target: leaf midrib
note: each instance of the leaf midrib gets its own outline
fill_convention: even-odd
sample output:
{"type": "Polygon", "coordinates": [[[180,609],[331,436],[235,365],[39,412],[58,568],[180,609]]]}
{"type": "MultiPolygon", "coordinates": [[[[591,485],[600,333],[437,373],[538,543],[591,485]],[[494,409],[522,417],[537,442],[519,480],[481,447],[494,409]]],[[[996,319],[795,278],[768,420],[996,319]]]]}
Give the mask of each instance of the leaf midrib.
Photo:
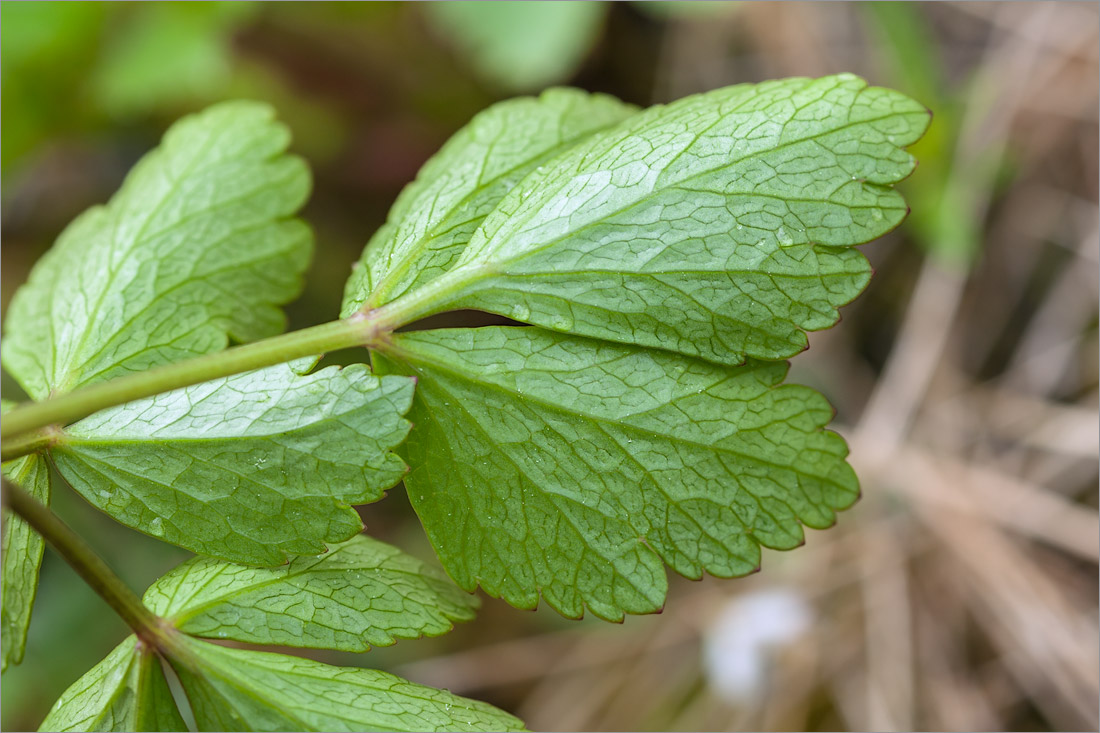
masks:
{"type": "MultiPolygon", "coordinates": [[[[223,125],[212,130],[207,126],[207,136],[194,156],[179,175],[173,177],[167,168],[168,150],[167,144],[158,152],[159,162],[162,167],[159,173],[170,181],[169,189],[147,212],[141,225],[130,239],[129,245],[125,251],[130,251],[143,236],[145,231],[155,217],[169,200],[178,193],[178,188],[185,178],[193,172],[196,166],[203,162],[203,158],[229,128],[223,125]]],[[[113,282],[122,268],[116,267],[110,270],[108,277],[94,306],[85,321],[85,328],[80,340],[69,354],[65,378],[59,380],[56,371],[53,376],[57,382],[51,391],[65,390],[71,387],[70,381],[73,373],[72,361],[78,358],[86,343],[94,322],[108,294],[112,292],[113,282]]],[[[115,204],[126,200],[126,196],[115,195],[103,209],[110,212],[111,235],[106,250],[111,253],[117,247],[118,225],[118,212],[110,207],[115,204]]],[[[124,188],[118,193],[128,194],[124,183],[124,188]]]]}
{"type": "MultiPolygon", "coordinates": [[[[659,491],[668,503],[670,507],[674,507],[679,514],[685,517],[698,527],[702,535],[712,538],[728,552],[730,550],[723,542],[704,529],[692,515],[680,508],[679,502],[665,492],[662,483],[658,481],[652,474],[650,470],[646,467],[632,454],[620,446],[620,450],[627,456],[629,460],[639,467],[652,483],[658,492],[659,491]]],[[[744,487],[739,488],[751,497],[761,513],[770,517],[775,521],[778,526],[784,525],[777,518],[762,505],[760,498],[744,487]]],[[[559,497],[572,503],[579,504],[587,509],[593,509],[583,502],[569,495],[555,492],[550,492],[552,496],[559,497]]],[[[604,423],[609,421],[593,420],[597,428],[606,436],[616,444],[619,444],[611,436],[604,423]]],[[[504,452],[508,459],[513,465],[519,473],[523,475],[534,485],[536,484],[526,473],[512,457],[510,453],[504,452]]],[[[478,420],[467,410],[463,407],[463,411],[466,412],[472,422],[477,425],[486,437],[492,440],[478,420]]],[[[436,387],[442,391],[446,392],[456,403],[461,405],[462,401],[437,382],[436,387]]],[[[628,517],[625,518],[621,517],[608,517],[624,523],[632,529],[636,529],[628,517]]],[[[745,535],[747,536],[758,545],[762,544],[754,535],[750,528],[746,527],[745,535]]],[[[780,500],[791,510],[793,516],[798,517],[798,513],[785,501],[780,500]]],[[[662,557],[652,548],[647,548],[652,551],[660,558],[662,562],[668,562],[662,557]]],[[[560,435],[560,432],[547,424],[547,427],[560,435]]],[[[738,515],[737,521],[745,526],[738,515]]],[[[706,568],[705,564],[700,563],[701,567],[706,568]]],[[[733,555],[739,559],[745,560],[739,556],[733,555]]],[[[570,414],[562,410],[561,412],[565,414],[570,414]]],[[[578,528],[577,531],[583,537],[578,528]]],[[[635,589],[641,591],[635,585],[635,589]]],[[[798,520],[801,525],[801,518],[798,520]]],[[[586,549],[590,549],[586,545],[586,549]]]]}
{"type": "MultiPolygon", "coordinates": [[[[314,730],[295,710],[275,703],[272,697],[264,696],[253,676],[238,676],[222,665],[227,661],[237,663],[242,662],[229,654],[227,660],[219,658],[211,664],[209,653],[200,657],[206,664],[219,672],[221,679],[240,692],[263,705],[274,708],[289,719],[302,724],[301,730],[314,730]]],[[[335,678],[311,673],[301,667],[285,668],[281,666],[266,667],[261,663],[246,658],[243,663],[265,673],[280,677],[332,683],[335,678]]],[[[407,690],[396,693],[390,688],[353,679],[349,681],[340,677],[338,683],[376,693],[381,696],[392,695],[423,701],[436,710],[441,701],[422,695],[413,694],[407,690]]],[[[359,726],[364,720],[342,713],[339,705],[319,711],[306,708],[301,710],[307,715],[314,714],[337,718],[359,726]]],[[[409,715],[419,717],[418,713],[407,709],[406,705],[401,705],[401,713],[382,713],[387,717],[399,719],[409,715]]],[[[471,707],[462,699],[455,696],[454,707],[483,714],[480,710],[471,707]]],[[[388,674],[396,683],[408,685],[414,684],[388,674]]],[[[373,709],[355,709],[369,716],[376,713],[373,709]]],[[[215,645],[215,655],[222,650],[215,645]]],[[[363,671],[383,673],[375,670],[363,671]]],[[[341,671],[348,668],[336,668],[341,671]]]]}
{"type": "MultiPolygon", "coordinates": [[[[461,226],[474,222],[483,221],[495,207],[490,208],[485,214],[451,225],[443,231],[438,230],[480,193],[489,188],[496,185],[509,176],[524,168],[536,168],[538,164],[561,153],[590,136],[615,126],[630,116],[611,123],[592,128],[581,135],[561,141],[536,157],[527,159],[486,182],[479,177],[477,185],[459,201],[434,225],[427,227],[424,234],[413,246],[403,251],[396,267],[391,269],[366,298],[366,303],[371,304],[382,298],[390,297],[394,283],[407,273],[416,258],[420,256],[430,243],[448,234],[461,226]]],[[[396,222],[394,222],[394,251],[398,248],[397,238],[403,233],[396,222]]],[[[469,244],[469,240],[460,247],[464,249],[469,244]]]]}
{"type": "MultiPolygon", "coordinates": [[[[728,164],[697,173],[663,187],[655,188],[643,196],[613,211],[605,213],[598,218],[548,241],[535,248],[514,253],[501,263],[491,261],[486,257],[496,252],[503,244],[490,249],[490,239],[472,257],[468,242],[458,261],[450,270],[431,281],[431,288],[418,298],[414,293],[407,292],[393,302],[399,303],[407,299],[418,304],[415,311],[420,317],[443,310],[462,301],[466,297],[476,297],[481,278],[496,275],[504,262],[511,265],[534,256],[591,228],[603,225],[607,219],[617,216],[661,194],[669,187],[678,186],[763,155],[853,127],[916,113],[904,111],[848,123],[829,130],[751,153],[728,164]]],[[[893,190],[893,185],[862,181],[863,185],[885,193],[893,190]]],[[[525,222],[529,222],[542,208],[533,208],[525,222]]],[[[847,246],[858,246],[874,238],[858,241],[847,246]]],[[[469,242],[483,230],[484,220],[469,242]]],[[[866,85],[857,94],[875,88],[866,85]]]]}
{"type": "MultiPolygon", "coordinates": [[[[382,570],[385,574],[406,576],[419,580],[424,576],[414,571],[376,565],[346,566],[318,570],[314,564],[300,570],[235,589],[229,593],[193,606],[186,605],[182,610],[168,617],[169,621],[179,626],[188,622],[217,606],[231,603],[235,598],[312,573],[323,573],[338,574],[345,571],[362,570],[382,570]]],[[[362,614],[368,613],[374,609],[362,609],[342,603],[333,596],[325,596],[326,600],[362,614]]],[[[198,596],[216,579],[216,575],[210,578],[198,589],[191,594],[191,598],[198,596]]],[[[344,545],[328,553],[321,562],[326,562],[350,546],[344,545]]],[[[342,631],[358,638],[360,634],[352,634],[341,628],[324,626],[311,618],[310,623],[315,623],[335,631],[342,631]]],[[[433,606],[433,610],[437,610],[441,616],[449,622],[454,622],[444,610],[433,606]]],[[[389,630],[379,629],[388,635],[394,636],[389,630]]],[[[270,611],[260,611],[266,615],[270,611]]]]}
{"type": "MultiPolygon", "coordinates": [[[[564,240],[574,237],[592,227],[601,225],[608,219],[615,217],[642,204],[672,188],[731,168],[764,155],[772,153],[859,125],[870,124],[908,113],[896,113],[847,123],[828,130],[750,153],[727,164],[695,173],[662,186],[655,185],[651,191],[615,210],[601,213],[599,218],[532,248],[521,251],[508,257],[506,262],[513,262],[534,256],[564,240]]],[[[489,248],[493,240],[489,240],[483,249],[475,255],[480,259],[499,251],[503,244],[489,248]]],[[[476,271],[478,259],[471,258],[457,263],[452,273],[469,266],[476,271]]],[[[862,181],[863,185],[870,186],[886,191],[893,190],[891,185],[862,181]]],[[[524,227],[543,209],[541,207],[531,207],[531,213],[524,221],[524,227]]],[[[872,87],[864,87],[857,92],[857,96],[872,87]]],[[[523,229],[513,227],[512,234],[523,229]]],[[[698,142],[697,138],[688,148],[698,142]]],[[[510,222],[517,217],[510,217],[510,222]]]]}
{"type": "MultiPolygon", "coordinates": [[[[620,572],[614,561],[617,558],[610,558],[605,556],[588,545],[584,540],[585,535],[569,515],[565,512],[561,512],[570,527],[577,537],[582,539],[581,545],[582,551],[582,561],[584,553],[591,553],[602,558],[615,568],[614,574],[629,584],[640,597],[648,600],[652,600],[648,592],[634,583],[632,576],[627,573],[620,572]]],[[[496,442],[488,433],[484,427],[469,411],[461,400],[455,399],[452,394],[452,398],[462,411],[466,413],[470,420],[470,424],[474,425],[492,444],[496,442]]],[[[543,496],[547,497],[548,502],[552,505],[555,503],[548,497],[556,497],[573,504],[579,505],[588,510],[595,511],[599,511],[592,507],[588,507],[584,503],[573,497],[563,494],[540,492],[543,496]]],[[[526,473],[511,455],[505,452],[503,454],[519,475],[523,477],[533,485],[537,485],[526,473]]],[[[545,585],[537,584],[535,590],[536,593],[535,602],[536,607],[540,597],[545,600],[551,605],[549,600],[547,600],[544,591],[545,585]]],[[[578,618],[583,615],[585,607],[595,613],[590,604],[584,597],[583,594],[577,594],[581,596],[581,610],[578,618]]],[[[496,530],[492,527],[487,527],[481,523],[480,518],[474,518],[488,535],[496,530]]],[[[608,517],[629,527],[629,523],[617,517],[608,517]]],[[[484,579],[480,575],[476,579],[477,583],[485,587],[484,579]]],[[[451,449],[450,444],[445,441],[443,442],[453,457],[454,451],[451,449]]],[[[532,526],[526,515],[526,506],[523,512],[529,526],[532,526]]],[[[527,550],[527,543],[523,542],[522,544],[525,549],[525,553],[529,554],[529,550],[527,550]]],[[[569,615],[562,609],[557,609],[564,615],[569,615]]],[[[654,605],[659,607],[661,601],[657,600],[654,605]]],[[[440,389],[445,392],[448,390],[437,384],[440,389]]],[[[525,589],[518,586],[518,590],[522,593],[525,589]]],[[[428,405],[429,412],[436,412],[428,405]]],[[[505,595],[503,589],[501,589],[501,596],[505,595]]],[[[436,424],[441,422],[437,417],[436,424]]],[[[493,553],[500,557],[499,553],[495,552],[493,553]]],[[[616,606],[616,610],[623,611],[616,606]]],[[[507,581],[503,581],[502,585],[506,584],[507,581]]],[[[426,405],[428,401],[422,400],[426,405]]],[[[555,506],[559,512],[560,508],[555,506]]],[[[643,551],[650,549],[646,548],[643,551]]]]}
{"type": "MultiPolygon", "coordinates": [[[[197,284],[204,287],[216,288],[213,278],[242,267],[244,263],[239,260],[203,273],[198,279],[192,274],[166,289],[160,291],[107,338],[97,351],[80,358],[79,368],[72,371],[79,371],[101,355],[117,336],[178,290],[197,284]]],[[[292,216],[266,221],[253,226],[234,230],[218,240],[208,243],[213,247],[240,235],[254,232],[293,220],[292,216]]],[[[211,324],[207,321],[199,324],[192,330],[174,337],[170,341],[147,345],[139,351],[127,356],[123,362],[136,358],[148,351],[158,349],[174,343],[211,324]]],[[[96,380],[102,374],[118,367],[120,364],[109,364],[98,371],[90,374],[82,373],[74,386],[80,386],[96,380]]],[[[251,268],[266,262],[283,260],[287,252],[278,250],[266,256],[249,260],[247,265],[251,268]]],[[[222,333],[226,330],[218,324],[214,324],[222,333]]],[[[266,301],[271,305],[277,305],[277,301],[266,301]]],[[[225,317],[225,314],[218,313],[213,315],[225,317]]],[[[204,303],[203,307],[209,307],[209,303],[204,303]]]]}

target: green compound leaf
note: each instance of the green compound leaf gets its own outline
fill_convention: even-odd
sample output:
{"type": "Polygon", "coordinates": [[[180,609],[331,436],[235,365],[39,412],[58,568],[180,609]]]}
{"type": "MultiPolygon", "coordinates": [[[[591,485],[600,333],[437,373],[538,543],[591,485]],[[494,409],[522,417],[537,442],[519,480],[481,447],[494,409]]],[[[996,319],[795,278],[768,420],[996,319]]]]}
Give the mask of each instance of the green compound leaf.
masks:
{"type": "Polygon", "coordinates": [[[788,365],[751,361],[740,367],[728,367],[674,354],[556,334],[539,328],[485,328],[401,333],[376,361],[378,370],[415,374],[419,379],[411,417],[416,427],[404,447],[413,470],[406,478],[407,491],[444,566],[462,588],[477,587],[518,607],[535,608],[539,595],[565,616],[580,617],[585,607],[606,620],[660,609],[667,589],[663,561],[686,577],[743,575],[758,569],[761,547],[789,549],[803,542],[803,525],[823,529],[858,498],[858,482],[847,462],[844,440],[823,428],[833,411],[819,394],[802,386],[780,386],[788,365]]]}
{"type": "MultiPolygon", "coordinates": [[[[3,516],[2,556],[2,585],[0,591],[2,598],[2,622],[0,626],[0,645],[2,649],[2,669],[6,670],[9,664],[19,664],[23,658],[27,632],[38,585],[39,574],[45,541],[24,520],[4,509],[3,516]]],[[[2,464],[3,477],[23,488],[46,505],[50,502],[51,488],[50,470],[45,460],[41,455],[29,455],[2,464]]]]}
{"type": "Polygon", "coordinates": [[[347,316],[364,306],[373,307],[383,304],[445,272],[459,256],[475,230],[503,197],[529,172],[591,133],[608,127],[635,113],[636,108],[609,96],[572,89],[550,89],[537,98],[520,98],[499,103],[478,114],[446,143],[421,170],[416,180],[405,188],[391,210],[386,224],[374,235],[346,288],[342,315],[347,316]]]}
{"type": "Polygon", "coordinates": [[[230,101],[174,124],[160,147],[139,161],[108,205],[90,209],[73,222],[33,270],[28,283],[16,292],[8,312],[2,363],[33,398],[222,349],[230,338],[243,342],[279,333],[285,324],[278,306],[298,294],[313,244],[308,226],[290,217],[304,204],[311,183],[305,162],[285,153],[290,135],[265,104],[230,101]]]}
{"type": "Polygon", "coordinates": [[[425,3],[418,6],[441,35],[453,44],[467,63],[483,79],[505,91],[524,92],[562,81],[575,72],[597,39],[607,9],[604,4],[571,0],[530,0],[526,2],[493,2],[455,0],[442,3],[425,3]]]}
{"type": "Polygon", "coordinates": [[[310,731],[498,731],[523,730],[521,721],[487,704],[459,697],[444,691],[417,685],[382,671],[334,667],[309,660],[277,654],[217,646],[188,637],[182,637],[190,655],[187,660],[172,660],[192,707],[199,730],[228,731],[257,730],[310,731]]]}
{"type": "Polygon", "coordinates": [[[40,727],[41,731],[183,731],[187,729],[171,694],[158,657],[152,650],[139,646],[135,636],[129,636],[103,660],[72,685],[57,701],[40,727]]]}
{"type": "Polygon", "coordinates": [[[478,602],[476,597],[460,590],[441,572],[387,544],[360,535],[320,556],[295,558],[286,566],[269,569],[250,568],[206,558],[193,558],[159,579],[145,594],[145,604],[157,615],[168,618],[179,629],[194,636],[255,643],[364,652],[372,646],[389,646],[398,639],[440,635],[453,629],[453,622],[473,619],[478,602]]]}
{"type": "Polygon", "coordinates": [[[362,522],[350,504],[374,501],[401,479],[406,465],[389,450],[403,440],[410,426],[402,417],[412,400],[412,380],[374,377],[366,366],[330,367],[309,375],[296,374],[293,365],[280,365],[166,393],[105,410],[68,427],[51,452],[59,471],[87,500],[122,523],[195,552],[242,563],[269,566],[284,563],[288,555],[323,553],[326,543],[346,540],[362,530],[362,522]]]}
{"type": "Polygon", "coordinates": [[[560,331],[670,350],[725,364],[738,364],[746,357],[782,360],[806,347],[806,331],[830,327],[839,318],[837,308],[853,299],[870,280],[869,264],[851,245],[867,242],[895,228],[906,215],[906,204],[890,186],[912,172],[916,161],[902,149],[922,136],[930,113],[911,99],[848,74],[814,80],[796,79],[729,87],[645,110],[610,130],[592,136],[523,178],[484,221],[454,266],[423,298],[424,312],[471,307],[560,331]]]}

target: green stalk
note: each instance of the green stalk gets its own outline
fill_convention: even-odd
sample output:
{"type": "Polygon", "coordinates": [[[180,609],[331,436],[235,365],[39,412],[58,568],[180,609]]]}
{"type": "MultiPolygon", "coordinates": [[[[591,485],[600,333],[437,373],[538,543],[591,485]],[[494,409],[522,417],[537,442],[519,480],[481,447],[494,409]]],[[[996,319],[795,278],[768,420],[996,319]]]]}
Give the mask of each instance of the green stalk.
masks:
{"type": "Polygon", "coordinates": [[[467,263],[443,274],[411,291],[404,294],[395,300],[382,306],[374,308],[367,303],[360,311],[360,315],[394,325],[390,330],[450,309],[468,286],[479,279],[491,274],[491,267],[486,263],[467,263]]]}
{"type": "Polygon", "coordinates": [[[97,383],[37,402],[22,404],[5,413],[0,424],[0,438],[5,442],[0,457],[4,462],[49,446],[51,426],[62,427],[106,408],[192,385],[305,357],[356,346],[371,347],[386,344],[389,334],[397,328],[441,310],[468,281],[480,274],[480,268],[465,268],[461,271],[453,271],[390,303],[375,309],[366,309],[346,318],[198,357],[97,383]]]}
{"type": "Polygon", "coordinates": [[[5,462],[21,456],[46,449],[53,444],[57,437],[57,430],[47,427],[30,432],[20,434],[11,439],[5,439],[0,448],[0,461],[5,462]]]}
{"type": "MultiPolygon", "coordinates": [[[[20,405],[7,412],[0,423],[0,437],[6,442],[14,438],[26,443],[23,434],[51,425],[66,425],[106,408],[180,388],[333,350],[370,344],[379,334],[379,319],[372,319],[365,315],[356,315],[347,319],[331,322],[184,361],[112,379],[38,402],[20,405]]],[[[5,444],[3,461],[31,451],[16,453],[5,444]]]]}
{"type": "Polygon", "coordinates": [[[142,640],[159,649],[174,649],[177,645],[172,627],[153,614],[95,552],[90,546],[47,507],[20,487],[3,479],[4,503],[21,517],[49,543],[53,548],[125,622],[142,640]]]}

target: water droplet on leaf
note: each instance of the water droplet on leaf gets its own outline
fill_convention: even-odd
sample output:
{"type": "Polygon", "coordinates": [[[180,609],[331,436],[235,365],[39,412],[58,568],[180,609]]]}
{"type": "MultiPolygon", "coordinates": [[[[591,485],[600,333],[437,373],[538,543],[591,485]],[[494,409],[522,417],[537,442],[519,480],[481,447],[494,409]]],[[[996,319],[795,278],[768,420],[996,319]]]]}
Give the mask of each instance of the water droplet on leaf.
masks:
{"type": "Polygon", "coordinates": [[[551,323],[552,329],[564,331],[573,327],[574,323],[572,317],[565,315],[559,315],[551,323]]]}

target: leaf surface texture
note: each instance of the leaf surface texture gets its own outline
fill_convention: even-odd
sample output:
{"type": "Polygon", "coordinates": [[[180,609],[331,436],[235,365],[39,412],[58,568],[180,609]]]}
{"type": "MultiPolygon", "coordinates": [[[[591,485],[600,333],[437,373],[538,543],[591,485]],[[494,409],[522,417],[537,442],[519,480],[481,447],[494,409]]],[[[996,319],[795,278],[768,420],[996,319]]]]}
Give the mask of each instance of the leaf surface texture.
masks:
{"type": "Polygon", "coordinates": [[[41,731],[182,731],[187,729],[171,694],[158,657],[154,652],[138,647],[135,636],[129,636],[104,659],[65,691],[52,708],[41,727],[41,731]]]}
{"type": "Polygon", "coordinates": [[[535,328],[488,327],[402,333],[376,362],[378,369],[416,375],[419,380],[410,419],[418,426],[404,446],[412,470],[406,478],[407,491],[443,564],[462,588],[478,586],[518,607],[536,607],[540,595],[564,616],[579,617],[586,607],[607,620],[660,609],[667,591],[663,562],[686,577],[743,575],[758,569],[761,546],[785,550],[803,542],[803,525],[823,529],[858,498],[858,482],[845,460],[847,449],[841,437],[822,429],[833,415],[822,396],[805,386],[780,386],[788,365],[755,361],[733,368],[670,353],[567,336],[535,328]]]}
{"type": "Polygon", "coordinates": [[[193,558],[159,579],[145,594],[145,603],[156,614],[170,619],[180,630],[195,636],[264,644],[363,652],[374,646],[388,646],[400,638],[440,635],[450,630],[455,622],[473,619],[478,599],[456,587],[442,572],[395,548],[361,534],[349,541],[332,547],[326,555],[293,558],[288,565],[267,569],[236,565],[208,558],[193,558]]]}
{"type": "Polygon", "coordinates": [[[71,223],[32,271],[29,281],[16,292],[8,311],[2,363],[34,400],[97,381],[224,349],[229,339],[242,342],[273,335],[284,329],[284,316],[277,306],[296,297],[312,250],[312,236],[307,226],[292,217],[307,198],[311,182],[305,162],[285,153],[290,134],[265,104],[229,101],[182,120],[167,132],[161,146],[140,160],[109,204],[91,208],[71,223]]]}
{"type": "MultiPolygon", "coordinates": [[[[44,550],[44,539],[20,517],[4,508],[3,524],[2,551],[2,623],[0,627],[0,645],[2,649],[2,669],[22,661],[33,605],[37,591],[40,568],[44,550]]],[[[3,463],[2,470],[4,478],[19,486],[44,504],[50,503],[51,481],[49,467],[41,455],[29,455],[3,463]]]]}
{"type": "Polygon", "coordinates": [[[869,281],[870,265],[851,245],[866,243],[898,226],[908,209],[891,185],[911,173],[916,161],[902,148],[918,139],[928,125],[929,112],[910,98],[846,74],[814,80],[801,78],[728,87],[645,110],[613,128],[590,137],[528,174],[484,221],[446,277],[425,297],[434,312],[456,308],[481,309],[554,330],[669,350],[736,366],[746,358],[783,359],[806,348],[806,331],[827,328],[838,320],[837,308],[851,301],[869,281]]]}
{"type": "Polygon", "coordinates": [[[349,315],[366,304],[374,308],[439,276],[457,260],[476,229],[503,197],[529,172],[593,132],[620,122],[636,112],[636,108],[609,96],[572,89],[550,89],[537,98],[520,98],[501,102],[481,112],[447,142],[422,168],[415,181],[404,189],[391,210],[388,219],[365,249],[363,260],[347,284],[342,315],[349,315]]]}
{"type": "Polygon", "coordinates": [[[403,416],[413,396],[411,380],[374,377],[366,366],[331,367],[304,376],[286,364],[180,389],[99,412],[65,429],[63,439],[51,452],[61,473],[88,501],[128,526],[199,553],[247,564],[277,566],[293,554],[316,554],[325,550],[325,543],[347,540],[363,529],[360,518],[350,504],[374,501],[401,479],[406,465],[389,450],[403,440],[410,426],[403,416]]]}
{"type": "Polygon", "coordinates": [[[523,730],[518,719],[489,705],[416,684],[384,672],[366,669],[334,667],[305,659],[263,652],[227,648],[184,637],[192,655],[189,665],[173,661],[191,703],[199,729],[219,731],[261,730],[302,731],[483,731],[523,730]]]}

